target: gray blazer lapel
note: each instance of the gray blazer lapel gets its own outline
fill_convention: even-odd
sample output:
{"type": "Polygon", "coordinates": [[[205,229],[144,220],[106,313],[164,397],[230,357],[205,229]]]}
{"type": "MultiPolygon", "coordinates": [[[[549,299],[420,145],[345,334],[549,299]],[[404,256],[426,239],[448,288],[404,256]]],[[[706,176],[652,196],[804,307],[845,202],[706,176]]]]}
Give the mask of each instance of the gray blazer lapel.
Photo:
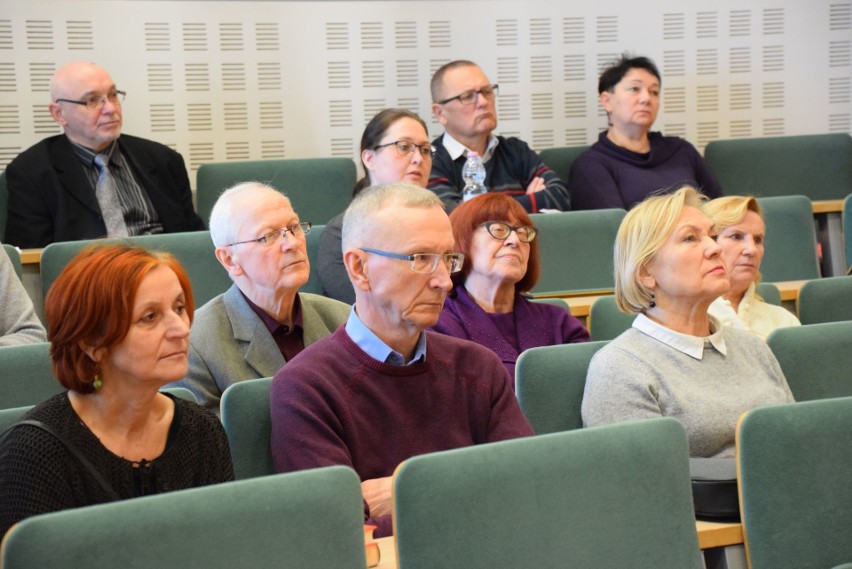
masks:
{"type": "Polygon", "coordinates": [[[271,377],[284,366],[285,361],[277,345],[265,325],[248,304],[237,286],[233,285],[225,294],[223,300],[228,317],[232,324],[235,339],[245,346],[245,361],[261,377],[271,377]]]}

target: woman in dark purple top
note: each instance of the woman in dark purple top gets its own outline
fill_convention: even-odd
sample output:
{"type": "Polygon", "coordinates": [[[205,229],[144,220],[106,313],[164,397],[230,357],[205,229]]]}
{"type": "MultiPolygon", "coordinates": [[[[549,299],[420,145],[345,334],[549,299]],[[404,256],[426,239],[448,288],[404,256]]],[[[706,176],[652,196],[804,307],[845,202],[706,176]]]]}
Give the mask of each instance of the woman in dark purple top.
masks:
{"type": "Polygon", "coordinates": [[[539,276],[539,262],[537,232],[524,208],[509,196],[499,193],[488,193],[465,202],[454,210],[450,217],[456,242],[456,250],[465,255],[465,263],[461,271],[452,275],[455,285],[433,330],[456,337],[474,341],[496,352],[513,378],[518,355],[528,348],[566,343],[590,341],[588,333],[581,323],[565,309],[553,305],[534,303],[520,295],[535,285],[539,276]]]}
{"type": "Polygon", "coordinates": [[[576,159],[571,168],[568,183],[571,192],[573,209],[631,208],[651,194],[660,190],[675,189],[685,184],[692,185],[711,198],[721,197],[722,189],[698,152],[689,142],[677,137],[668,137],[650,130],[658,114],[661,86],[660,75],[654,63],[646,57],[629,58],[623,57],[603,72],[599,80],[598,89],[600,102],[607,114],[609,129],[600,134],[598,142],[576,159]]]}

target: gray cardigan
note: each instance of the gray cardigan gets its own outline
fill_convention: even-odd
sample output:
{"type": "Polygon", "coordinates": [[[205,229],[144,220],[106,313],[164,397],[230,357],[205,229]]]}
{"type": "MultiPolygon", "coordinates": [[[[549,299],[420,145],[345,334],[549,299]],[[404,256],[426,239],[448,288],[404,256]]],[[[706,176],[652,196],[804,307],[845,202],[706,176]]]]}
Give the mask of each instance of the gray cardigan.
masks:
{"type": "MultiPolygon", "coordinates": [[[[196,311],[190,334],[189,370],[186,378],[173,385],[189,388],[195,395],[201,405],[218,411],[219,401],[225,389],[238,381],[272,376],[285,365],[285,360],[266,326],[248,304],[237,286],[233,284],[228,291],[212,299],[196,311]]],[[[350,308],[346,303],[308,293],[299,293],[304,328],[303,339],[306,347],[331,333],[348,319],[350,308]]]]}
{"type": "Polygon", "coordinates": [[[9,346],[47,342],[45,330],[35,313],[32,302],[16,273],[11,261],[1,246],[0,249],[0,346],[9,346]]]}
{"type": "Polygon", "coordinates": [[[702,359],[696,359],[634,328],[629,329],[595,354],[589,366],[582,406],[583,425],[591,426],[664,416],[675,417],[687,430],[691,457],[733,457],[735,452],[734,440],[737,421],[745,411],[760,406],[793,402],[793,398],[778,362],[764,342],[757,336],[749,332],[725,327],[722,332],[727,351],[725,356],[711,346],[704,347],[702,359]]]}

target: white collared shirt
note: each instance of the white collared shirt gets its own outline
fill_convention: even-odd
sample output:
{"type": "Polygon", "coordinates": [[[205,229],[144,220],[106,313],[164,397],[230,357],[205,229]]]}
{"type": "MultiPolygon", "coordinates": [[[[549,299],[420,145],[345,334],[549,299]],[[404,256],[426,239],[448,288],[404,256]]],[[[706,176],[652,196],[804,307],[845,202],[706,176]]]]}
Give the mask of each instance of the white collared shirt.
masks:
{"type": "MultiPolygon", "coordinates": [[[[449,133],[445,132],[442,140],[442,144],[454,162],[455,160],[470,150],[461,143],[452,137],[449,133]]],[[[489,137],[489,141],[483,157],[483,163],[487,163],[493,155],[496,147],[499,143],[499,139],[495,135],[491,134],[489,137]]]]}
{"type": "Polygon", "coordinates": [[[725,357],[728,353],[722,332],[723,328],[715,317],[709,316],[712,333],[708,336],[702,337],[679,333],[660,324],[640,313],[633,322],[632,327],[649,336],[654,338],[675,349],[698,360],[703,359],[704,346],[708,344],[713,347],[725,357]]]}

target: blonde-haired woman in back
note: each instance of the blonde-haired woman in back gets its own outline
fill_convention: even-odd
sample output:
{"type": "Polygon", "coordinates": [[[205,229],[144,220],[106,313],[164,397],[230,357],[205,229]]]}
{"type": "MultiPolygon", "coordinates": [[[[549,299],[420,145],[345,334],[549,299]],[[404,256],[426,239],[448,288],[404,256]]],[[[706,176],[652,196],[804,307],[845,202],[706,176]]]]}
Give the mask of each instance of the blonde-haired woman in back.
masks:
{"type": "Polygon", "coordinates": [[[724,325],[751,331],[765,340],[771,332],[777,328],[801,325],[796,316],[784,308],[767,303],[756,292],[756,286],[760,280],[760,267],[764,253],[765,225],[760,207],[756,199],[750,196],[727,196],[707,202],[702,209],[713,221],[718,232],[718,243],[722,250],[721,257],[726,267],[731,285],[730,290],[712,302],[707,311],[724,325]]]}

